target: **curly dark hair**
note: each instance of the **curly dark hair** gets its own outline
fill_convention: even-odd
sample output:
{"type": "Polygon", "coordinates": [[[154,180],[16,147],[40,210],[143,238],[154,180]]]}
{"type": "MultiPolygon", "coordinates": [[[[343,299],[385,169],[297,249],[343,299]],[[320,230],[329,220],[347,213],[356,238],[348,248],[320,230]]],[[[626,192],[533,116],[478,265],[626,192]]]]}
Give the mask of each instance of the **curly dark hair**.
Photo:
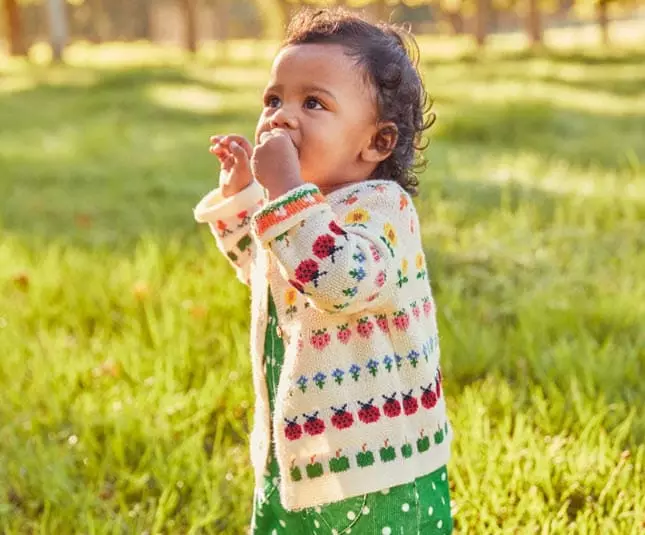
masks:
{"type": "Polygon", "coordinates": [[[377,137],[377,149],[388,150],[388,139],[394,134],[399,135],[390,156],[379,164],[370,178],[383,178],[395,180],[412,195],[416,195],[419,182],[415,172],[424,165],[422,151],[428,146],[423,140],[423,132],[431,127],[437,117],[431,111],[432,101],[427,94],[418,71],[419,49],[415,39],[408,30],[391,24],[370,22],[361,16],[341,8],[316,9],[303,9],[291,20],[282,47],[300,44],[340,44],[362,69],[367,79],[376,90],[378,121],[391,121],[396,125],[398,132],[383,128],[377,137]]]}

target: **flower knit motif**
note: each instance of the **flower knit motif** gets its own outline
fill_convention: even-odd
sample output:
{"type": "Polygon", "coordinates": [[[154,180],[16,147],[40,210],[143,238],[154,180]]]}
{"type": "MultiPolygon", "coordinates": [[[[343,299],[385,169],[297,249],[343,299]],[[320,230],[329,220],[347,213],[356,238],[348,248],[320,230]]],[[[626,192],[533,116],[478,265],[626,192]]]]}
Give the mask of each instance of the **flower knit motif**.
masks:
{"type": "Polygon", "coordinates": [[[352,365],[349,370],[350,375],[351,375],[354,380],[354,381],[358,381],[360,374],[361,367],[356,364],[352,364],[352,365]]]}
{"type": "Polygon", "coordinates": [[[345,372],[339,368],[335,368],[331,373],[332,376],[338,385],[342,384],[345,372]]]}
{"type": "Polygon", "coordinates": [[[427,273],[425,267],[425,261],[424,257],[422,253],[418,253],[416,257],[415,264],[416,264],[417,272],[416,279],[426,279],[427,273]]]}
{"type": "Polygon", "coordinates": [[[394,248],[397,244],[397,236],[396,231],[394,227],[391,223],[386,223],[384,226],[384,235],[379,238],[383,241],[388,248],[392,256],[394,257],[394,248]]]}
{"type": "Polygon", "coordinates": [[[297,307],[295,307],[295,303],[297,299],[297,290],[293,287],[289,287],[285,292],[285,303],[287,306],[286,313],[291,319],[296,312],[297,314],[297,307]]]}
{"type": "Polygon", "coordinates": [[[420,356],[418,352],[414,350],[412,350],[408,355],[407,357],[414,369],[415,368],[416,368],[420,356]]]}
{"type": "Polygon", "coordinates": [[[403,258],[401,268],[397,270],[398,274],[398,280],[397,284],[399,288],[400,288],[409,281],[407,275],[408,267],[408,263],[407,259],[403,258]]]}
{"type": "Polygon", "coordinates": [[[353,287],[344,289],[342,294],[348,297],[353,297],[357,295],[358,293],[358,287],[356,286],[353,287]]]}
{"type": "Polygon", "coordinates": [[[301,375],[297,381],[297,383],[300,389],[303,393],[305,393],[307,389],[308,378],[304,375],[301,375]]]}
{"type": "Polygon", "coordinates": [[[368,368],[369,372],[372,376],[376,376],[378,368],[378,361],[372,358],[368,362],[366,366],[368,368]]]}
{"type": "Polygon", "coordinates": [[[378,263],[381,260],[381,256],[377,248],[372,244],[370,244],[369,247],[373,260],[378,263]]]}
{"type": "Polygon", "coordinates": [[[424,297],[422,300],[424,313],[426,317],[429,317],[431,313],[432,309],[432,305],[431,301],[429,297],[424,297]]]}
{"type": "Polygon", "coordinates": [[[248,212],[248,211],[245,210],[240,212],[237,215],[238,219],[240,219],[240,223],[236,227],[241,228],[248,225],[251,219],[251,217],[248,212]]]}
{"type": "Polygon", "coordinates": [[[388,372],[391,372],[393,365],[393,359],[390,355],[386,355],[383,359],[383,362],[384,366],[388,372]]]}
{"type": "Polygon", "coordinates": [[[348,206],[352,205],[359,200],[358,199],[357,193],[361,190],[354,190],[341,200],[342,203],[348,206]]]}
{"type": "Polygon", "coordinates": [[[360,208],[356,208],[348,213],[345,218],[345,223],[349,225],[358,226],[366,228],[368,227],[364,224],[370,221],[370,216],[368,212],[364,209],[360,208]]]}
{"type": "Polygon", "coordinates": [[[409,202],[406,194],[401,193],[400,198],[400,203],[399,207],[401,211],[402,211],[408,206],[409,202]]]}
{"type": "Polygon", "coordinates": [[[366,257],[364,253],[359,248],[358,251],[355,253],[354,254],[352,258],[359,263],[363,263],[366,261],[366,257]]]}
{"type": "Polygon", "coordinates": [[[314,383],[321,389],[323,388],[325,384],[326,376],[323,372],[318,372],[313,378],[314,383]]]}
{"type": "Polygon", "coordinates": [[[366,276],[366,273],[364,268],[360,266],[356,268],[351,269],[349,273],[351,277],[355,279],[359,282],[363,280],[366,276]]]}
{"type": "Polygon", "coordinates": [[[233,233],[233,231],[229,229],[226,223],[227,222],[225,222],[221,220],[217,220],[216,225],[216,227],[219,237],[224,237],[228,235],[233,233]]]}

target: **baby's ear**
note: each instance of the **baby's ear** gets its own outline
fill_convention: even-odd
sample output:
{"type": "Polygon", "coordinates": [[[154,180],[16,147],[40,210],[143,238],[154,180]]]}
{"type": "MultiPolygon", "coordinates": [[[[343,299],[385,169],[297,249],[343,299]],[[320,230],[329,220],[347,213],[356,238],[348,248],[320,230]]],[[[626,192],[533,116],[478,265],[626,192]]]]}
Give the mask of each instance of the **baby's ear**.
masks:
{"type": "Polygon", "coordinates": [[[376,131],[372,137],[369,145],[363,149],[361,155],[364,160],[373,163],[378,163],[388,158],[396,146],[398,139],[398,128],[394,122],[382,122],[377,125],[376,131]]]}

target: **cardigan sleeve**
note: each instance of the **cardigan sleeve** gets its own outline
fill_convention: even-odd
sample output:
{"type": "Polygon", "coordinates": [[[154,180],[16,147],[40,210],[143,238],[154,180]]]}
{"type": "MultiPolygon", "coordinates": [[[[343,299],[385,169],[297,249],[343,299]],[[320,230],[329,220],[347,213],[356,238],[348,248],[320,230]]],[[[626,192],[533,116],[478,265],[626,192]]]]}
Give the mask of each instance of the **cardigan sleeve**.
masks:
{"type": "Polygon", "coordinates": [[[306,184],[270,202],[254,216],[252,226],[261,243],[273,253],[285,277],[297,290],[306,295],[313,306],[324,311],[354,313],[370,307],[375,308],[387,302],[396,288],[397,278],[401,278],[408,265],[404,259],[406,249],[416,250],[409,241],[412,204],[407,194],[396,182],[362,185],[351,210],[341,220],[315,185],[306,184]]]}
{"type": "Polygon", "coordinates": [[[264,192],[258,183],[254,181],[245,189],[233,196],[227,198],[223,197],[219,188],[208,193],[198,204],[194,210],[194,216],[197,222],[208,224],[219,248],[225,255],[234,268],[238,279],[248,286],[250,278],[250,267],[256,245],[251,233],[250,224],[253,216],[265,203],[264,192]]]}

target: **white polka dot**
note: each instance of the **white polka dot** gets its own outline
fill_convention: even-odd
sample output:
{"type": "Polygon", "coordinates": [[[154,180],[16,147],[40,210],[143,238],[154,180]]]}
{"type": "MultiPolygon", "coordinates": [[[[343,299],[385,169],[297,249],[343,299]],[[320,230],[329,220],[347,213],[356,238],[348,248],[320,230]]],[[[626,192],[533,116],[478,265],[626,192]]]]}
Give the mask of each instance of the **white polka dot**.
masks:
{"type": "Polygon", "coordinates": [[[408,503],[404,503],[402,506],[402,511],[404,512],[408,512],[410,509],[410,507],[408,503]]]}
{"type": "Polygon", "coordinates": [[[441,529],[443,524],[442,520],[439,520],[437,523],[437,528],[441,529]]]}
{"type": "Polygon", "coordinates": [[[338,535],[338,531],[336,529],[332,529],[332,535],[338,535]]]}
{"type": "Polygon", "coordinates": [[[315,528],[319,529],[318,528],[320,527],[320,522],[319,524],[318,520],[314,520],[314,524],[315,528]]]}
{"type": "Polygon", "coordinates": [[[343,533],[350,534],[351,532],[351,528],[349,528],[343,533]]]}
{"type": "Polygon", "coordinates": [[[391,535],[392,531],[391,532],[391,528],[386,526],[382,530],[382,535],[391,535]]]}
{"type": "Polygon", "coordinates": [[[445,497],[442,496],[441,499],[443,505],[445,505],[446,504],[445,497]]]}
{"type": "Polygon", "coordinates": [[[347,518],[350,520],[354,520],[356,518],[356,514],[352,511],[349,511],[347,514],[347,518]]]}
{"type": "Polygon", "coordinates": [[[365,506],[364,506],[362,510],[363,515],[367,515],[371,512],[370,511],[369,507],[365,506]]]}
{"type": "Polygon", "coordinates": [[[271,535],[277,535],[277,531],[275,528],[273,531],[272,529],[271,535]]]}
{"type": "Polygon", "coordinates": [[[441,475],[441,480],[444,481],[446,480],[446,474],[444,471],[441,475]]]}
{"type": "Polygon", "coordinates": [[[385,495],[389,494],[390,490],[391,489],[387,488],[381,491],[382,494],[385,495]]]}
{"type": "Polygon", "coordinates": [[[279,482],[279,479],[276,477],[275,476],[272,480],[272,484],[275,486],[278,486],[279,482]]]}
{"type": "Polygon", "coordinates": [[[434,482],[432,482],[432,489],[435,490],[436,490],[436,486],[434,482]]]}
{"type": "Polygon", "coordinates": [[[315,512],[319,514],[321,513],[321,508],[318,506],[315,507],[315,512]]]}
{"type": "Polygon", "coordinates": [[[428,515],[431,516],[432,516],[434,511],[432,506],[431,505],[428,509],[428,515]]]}
{"type": "Polygon", "coordinates": [[[279,523],[283,528],[286,527],[286,522],[283,520],[279,520],[279,523]]]}

